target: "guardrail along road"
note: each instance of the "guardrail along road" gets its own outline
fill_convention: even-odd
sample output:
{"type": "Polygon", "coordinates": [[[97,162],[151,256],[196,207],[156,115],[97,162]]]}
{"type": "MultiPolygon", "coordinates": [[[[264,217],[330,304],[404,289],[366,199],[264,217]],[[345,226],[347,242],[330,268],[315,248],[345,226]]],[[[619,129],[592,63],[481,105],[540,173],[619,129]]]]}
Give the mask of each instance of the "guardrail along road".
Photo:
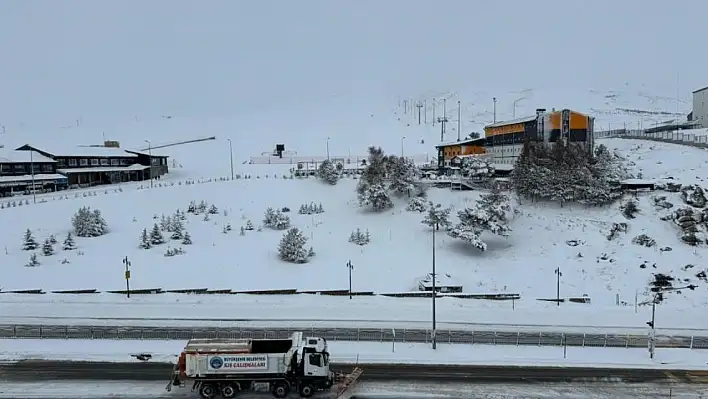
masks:
{"type": "MultiPolygon", "coordinates": [[[[302,331],[309,335],[323,337],[331,341],[397,342],[430,343],[431,330],[427,329],[345,328],[229,328],[209,327],[201,328],[156,327],[74,326],[68,325],[0,325],[0,338],[45,339],[107,339],[130,340],[187,340],[193,338],[287,338],[293,331],[302,331]]],[[[436,330],[437,343],[496,345],[603,347],[648,348],[648,337],[643,335],[617,334],[532,332],[527,330],[516,331],[436,330]]],[[[656,348],[708,349],[708,336],[662,336],[657,336],[656,348]]]]}

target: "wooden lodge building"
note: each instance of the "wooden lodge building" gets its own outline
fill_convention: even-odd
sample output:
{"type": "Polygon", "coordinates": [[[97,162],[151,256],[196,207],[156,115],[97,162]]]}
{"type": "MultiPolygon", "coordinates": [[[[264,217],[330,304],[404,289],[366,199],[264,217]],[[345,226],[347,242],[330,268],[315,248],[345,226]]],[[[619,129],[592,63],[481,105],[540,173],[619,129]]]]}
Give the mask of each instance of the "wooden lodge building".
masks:
{"type": "Polygon", "coordinates": [[[73,187],[85,187],[104,184],[113,184],[123,182],[147,180],[152,177],[158,178],[168,172],[167,156],[150,150],[152,154],[142,151],[125,150],[115,146],[71,146],[63,148],[51,146],[25,144],[13,151],[0,151],[0,196],[5,196],[13,192],[52,191],[73,187]]]}

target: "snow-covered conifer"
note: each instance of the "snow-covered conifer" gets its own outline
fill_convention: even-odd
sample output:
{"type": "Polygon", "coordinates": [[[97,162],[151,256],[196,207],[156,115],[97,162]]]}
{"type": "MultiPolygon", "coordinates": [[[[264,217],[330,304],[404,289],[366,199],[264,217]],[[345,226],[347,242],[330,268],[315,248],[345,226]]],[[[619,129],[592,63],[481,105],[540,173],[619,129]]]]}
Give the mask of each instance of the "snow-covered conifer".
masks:
{"type": "Polygon", "coordinates": [[[71,233],[72,232],[68,232],[66,237],[64,241],[63,240],[62,249],[65,250],[72,250],[76,249],[76,247],[75,242],[71,233]]]}
{"type": "Polygon", "coordinates": [[[203,221],[209,221],[211,220],[208,213],[204,213],[203,221]]]}
{"type": "Polygon", "coordinates": [[[32,253],[29,258],[29,260],[28,264],[25,265],[28,267],[35,267],[40,265],[40,261],[39,261],[36,253],[32,253]]]}
{"type": "Polygon", "coordinates": [[[314,257],[316,254],[313,248],[314,247],[310,247],[307,254],[307,257],[310,258],[314,257]]]}
{"type": "Polygon", "coordinates": [[[272,227],[274,223],[277,218],[276,213],[274,209],[270,207],[269,207],[265,210],[263,222],[264,226],[268,227],[272,227]]]}
{"type": "Polygon", "coordinates": [[[57,244],[57,240],[55,236],[55,235],[51,234],[53,235],[50,235],[48,239],[51,244],[53,245],[57,244]]]}
{"type": "Polygon", "coordinates": [[[227,223],[225,227],[227,231],[231,231],[232,229],[232,227],[230,223],[227,223]]]}
{"type": "Polygon", "coordinates": [[[108,230],[107,223],[103,218],[100,210],[96,209],[92,211],[87,207],[81,207],[74,215],[72,218],[72,225],[76,236],[81,237],[97,237],[106,234],[108,230]]]}
{"type": "Polygon", "coordinates": [[[416,212],[425,212],[427,208],[426,206],[427,204],[424,197],[419,196],[415,196],[409,201],[407,206],[406,209],[407,211],[416,212]]]}
{"type": "Polygon", "coordinates": [[[188,232],[185,231],[184,233],[184,237],[182,241],[182,244],[185,245],[190,245],[193,243],[191,237],[188,232]]]}
{"type": "Polygon", "coordinates": [[[322,204],[320,201],[316,207],[316,211],[315,213],[319,214],[324,213],[324,209],[322,204]]]}
{"type": "Polygon", "coordinates": [[[633,199],[629,199],[622,207],[622,214],[628,219],[634,219],[639,211],[639,209],[637,205],[637,201],[633,199]]]}
{"type": "Polygon", "coordinates": [[[153,245],[159,245],[165,242],[164,236],[163,236],[159,226],[157,225],[159,224],[154,224],[153,228],[150,234],[150,243],[153,245]]]}
{"type": "Polygon", "coordinates": [[[302,204],[299,209],[297,213],[303,215],[308,214],[308,206],[304,204],[302,204]]]}
{"type": "Polygon", "coordinates": [[[335,185],[338,181],[340,177],[340,172],[331,160],[324,160],[320,165],[317,171],[317,177],[328,184],[335,185]]]}
{"type": "Polygon", "coordinates": [[[215,215],[219,214],[219,211],[217,207],[213,204],[209,207],[208,212],[210,214],[215,215]]]}
{"type": "Polygon", "coordinates": [[[54,249],[52,244],[48,238],[46,238],[42,246],[42,254],[45,256],[50,256],[54,254],[54,249]]]}
{"type": "Polygon", "coordinates": [[[187,213],[196,213],[197,211],[197,205],[195,201],[190,201],[190,202],[187,209],[187,213]]]}
{"type": "Polygon", "coordinates": [[[151,244],[150,238],[146,229],[143,229],[143,230],[140,237],[139,248],[144,249],[150,249],[152,246],[152,242],[151,244]]]}
{"type": "Polygon", "coordinates": [[[297,263],[306,263],[308,260],[308,252],[305,248],[305,246],[307,239],[302,232],[297,227],[293,227],[285,233],[280,242],[278,249],[279,257],[286,262],[297,263]]]}
{"type": "Polygon", "coordinates": [[[420,172],[412,160],[402,157],[391,157],[389,166],[390,170],[390,181],[388,189],[397,196],[410,196],[418,194],[419,189],[418,180],[420,172]]]}
{"type": "Polygon", "coordinates": [[[362,188],[358,194],[358,201],[361,206],[371,206],[376,211],[382,211],[393,207],[393,203],[388,193],[384,184],[377,184],[371,185],[361,184],[365,181],[361,179],[359,183],[362,188]]]}
{"type": "Polygon", "coordinates": [[[246,221],[245,230],[254,230],[254,226],[250,219],[246,221]]]}
{"type": "Polygon", "coordinates": [[[284,230],[289,228],[291,224],[291,221],[288,215],[284,214],[280,211],[276,211],[275,214],[275,218],[272,225],[272,228],[279,230],[284,230]]]}
{"type": "Polygon", "coordinates": [[[90,221],[92,237],[96,237],[104,235],[108,232],[108,228],[107,224],[105,220],[102,216],[101,211],[95,208],[90,215],[89,221],[90,221]]]}
{"type": "Polygon", "coordinates": [[[168,220],[168,216],[167,218],[163,213],[160,218],[160,222],[159,224],[161,231],[168,231],[171,220],[168,220]]]}
{"type": "Polygon", "coordinates": [[[449,218],[452,209],[451,207],[443,208],[441,204],[433,204],[431,201],[428,206],[428,211],[425,218],[420,222],[437,230],[439,230],[441,226],[444,229],[448,229],[451,225],[449,218]]]}
{"type": "Polygon", "coordinates": [[[24,236],[22,249],[26,251],[31,251],[37,249],[39,245],[35,238],[34,237],[30,229],[26,229],[24,236]]]}
{"type": "Polygon", "coordinates": [[[203,213],[207,212],[208,206],[209,205],[205,202],[207,201],[202,200],[197,207],[197,208],[198,213],[203,213]]]}

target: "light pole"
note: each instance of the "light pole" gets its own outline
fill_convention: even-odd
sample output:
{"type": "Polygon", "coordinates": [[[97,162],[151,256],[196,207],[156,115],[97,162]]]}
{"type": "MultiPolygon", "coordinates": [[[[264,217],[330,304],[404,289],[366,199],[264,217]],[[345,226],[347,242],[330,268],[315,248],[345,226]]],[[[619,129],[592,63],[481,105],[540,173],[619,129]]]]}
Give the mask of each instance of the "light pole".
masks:
{"type": "Polygon", "coordinates": [[[665,287],[657,286],[653,289],[655,292],[652,298],[652,308],[651,321],[645,323],[650,326],[651,330],[649,336],[649,348],[650,359],[654,359],[655,352],[656,338],[655,316],[656,310],[656,306],[662,302],[664,298],[664,293],[685,289],[695,290],[698,286],[691,284],[686,286],[680,287],[665,287]]]}
{"type": "Polygon", "coordinates": [[[145,141],[148,145],[149,158],[150,168],[150,187],[153,188],[153,161],[151,153],[151,143],[149,140],[145,140],[145,141]]]}
{"type": "Polygon", "coordinates": [[[330,159],[329,143],[330,137],[327,137],[326,140],[326,150],[327,160],[331,160],[330,159]]]}
{"type": "Polygon", "coordinates": [[[404,155],[404,141],[406,138],[406,136],[402,136],[401,139],[401,155],[402,159],[404,155]]]}
{"type": "Polygon", "coordinates": [[[556,298],[557,306],[560,306],[560,278],[562,275],[561,270],[560,272],[560,267],[557,267],[554,271],[557,277],[557,287],[556,285],[557,291],[557,296],[556,298]]]}
{"type": "Polygon", "coordinates": [[[496,105],[497,101],[496,97],[493,97],[493,123],[496,123],[496,105]]]}
{"type": "Polygon", "coordinates": [[[230,159],[230,164],[231,180],[234,180],[233,158],[232,144],[232,140],[229,138],[227,138],[227,139],[229,143],[230,159]]]}
{"type": "Polygon", "coordinates": [[[35,181],[34,170],[33,155],[33,151],[34,150],[30,149],[30,158],[31,178],[32,186],[33,204],[36,204],[36,192],[35,181]]]}
{"type": "Polygon", "coordinates": [[[127,256],[123,258],[123,263],[125,266],[125,270],[126,290],[127,298],[130,298],[130,286],[129,281],[131,276],[129,267],[131,266],[131,262],[129,260],[127,256]]]}
{"type": "Polygon", "coordinates": [[[513,113],[512,118],[515,118],[515,112],[518,101],[519,102],[525,99],[525,97],[521,97],[513,101],[513,113]]]}
{"type": "Polygon", "coordinates": [[[349,271],[349,298],[351,301],[352,297],[352,272],[354,267],[350,260],[349,260],[346,265],[349,271]]]}
{"type": "Polygon", "coordinates": [[[436,257],[435,246],[436,242],[435,238],[436,234],[436,230],[438,226],[437,223],[433,226],[432,243],[432,348],[435,349],[437,348],[436,335],[436,257]]]}

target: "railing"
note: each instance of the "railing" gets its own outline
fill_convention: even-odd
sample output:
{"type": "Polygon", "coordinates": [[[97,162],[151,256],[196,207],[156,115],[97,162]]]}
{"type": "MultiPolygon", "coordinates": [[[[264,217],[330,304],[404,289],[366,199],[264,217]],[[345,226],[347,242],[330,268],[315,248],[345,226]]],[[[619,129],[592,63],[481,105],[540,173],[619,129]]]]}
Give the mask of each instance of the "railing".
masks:
{"type": "MultiPolygon", "coordinates": [[[[301,331],[308,335],[322,337],[331,341],[396,342],[426,343],[431,341],[431,330],[427,329],[357,328],[231,328],[133,327],[50,325],[41,326],[31,325],[0,325],[0,338],[11,339],[100,339],[123,340],[187,340],[193,338],[226,338],[230,339],[249,338],[259,339],[263,338],[274,339],[287,338],[295,331],[301,331]]],[[[630,348],[648,348],[648,337],[644,335],[628,334],[574,333],[519,331],[477,331],[444,329],[436,331],[436,340],[440,343],[491,345],[601,347],[630,348]]],[[[658,335],[655,347],[662,348],[708,349],[708,336],[664,336],[658,335]]]]}
{"type": "Polygon", "coordinates": [[[685,133],[679,131],[665,132],[647,133],[643,130],[633,130],[617,129],[617,130],[597,132],[595,134],[595,138],[617,138],[638,139],[655,141],[687,145],[702,148],[708,147],[708,132],[706,135],[685,133]]]}

